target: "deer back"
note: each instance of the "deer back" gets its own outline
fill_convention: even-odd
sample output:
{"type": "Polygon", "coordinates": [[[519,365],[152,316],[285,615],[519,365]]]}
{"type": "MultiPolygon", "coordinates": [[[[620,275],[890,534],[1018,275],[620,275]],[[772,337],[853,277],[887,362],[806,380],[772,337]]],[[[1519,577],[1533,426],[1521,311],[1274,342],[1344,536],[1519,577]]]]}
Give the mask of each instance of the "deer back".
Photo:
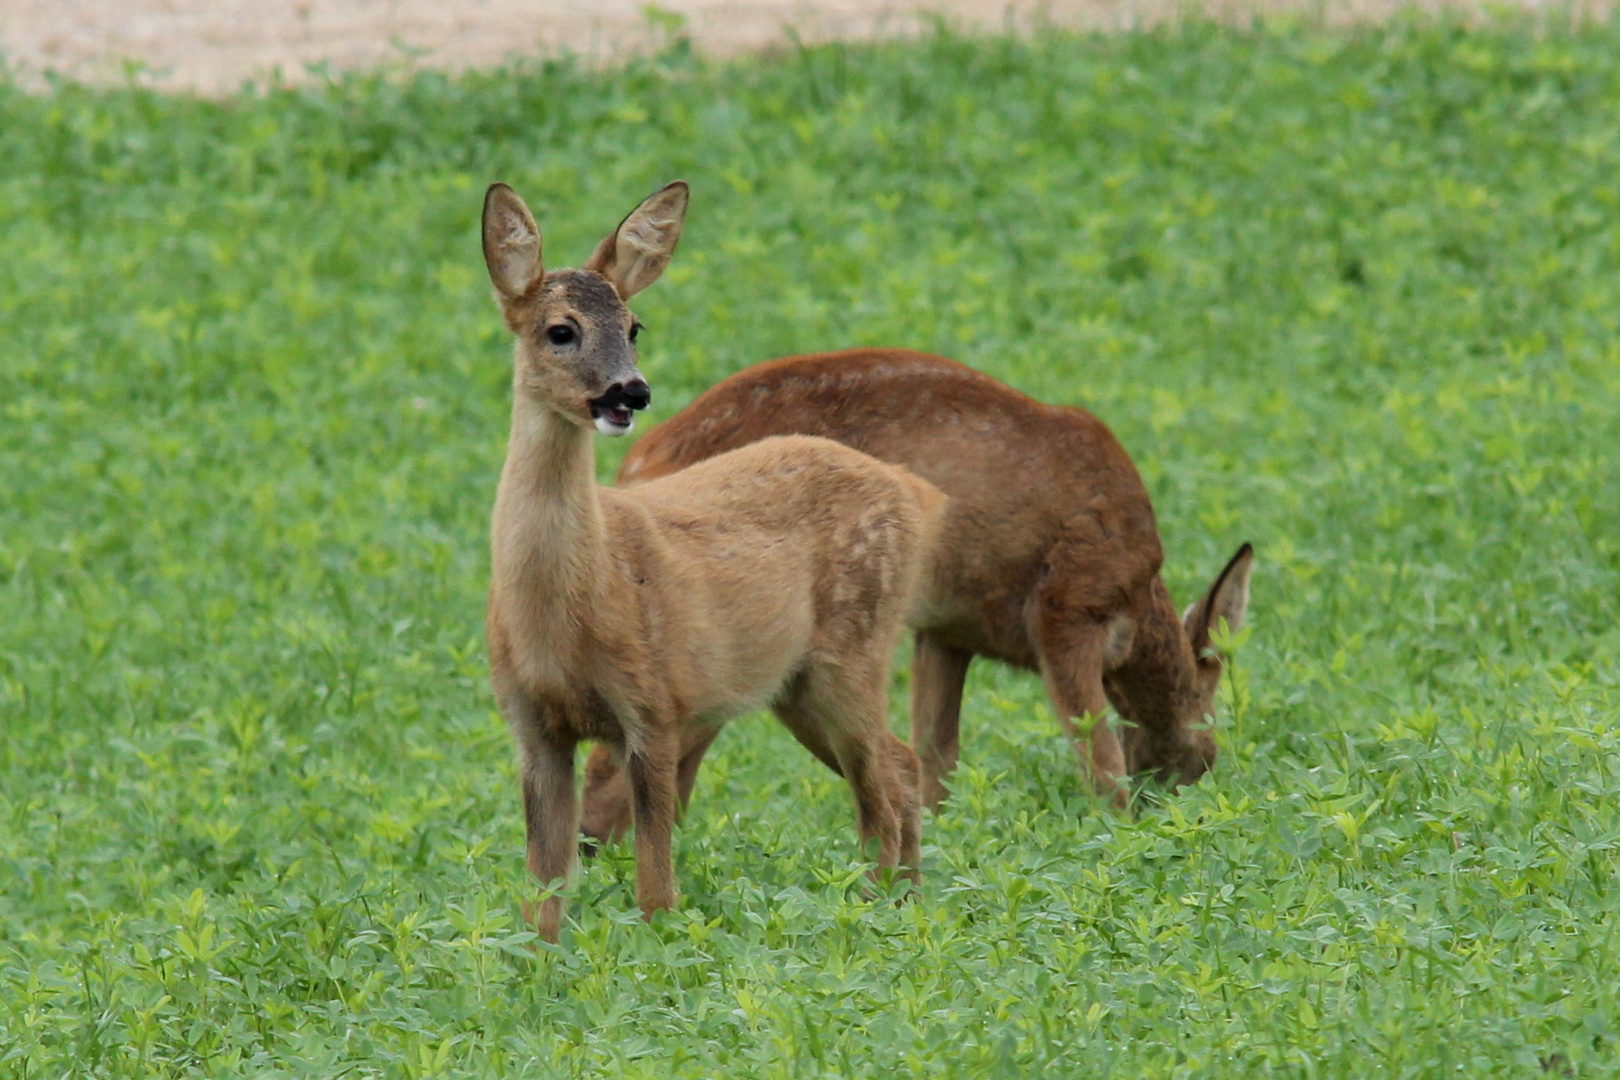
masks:
{"type": "Polygon", "coordinates": [[[948,495],[938,550],[920,600],[921,619],[961,647],[1029,668],[1036,664],[1027,626],[1027,600],[1057,558],[1089,591],[1073,601],[1099,611],[1137,602],[1151,618],[1150,590],[1164,559],[1151,501],[1127,453],[1103,423],[1086,410],[1047,406],[952,360],[903,350],[869,349],[786,358],[755,365],[709,389],[680,413],[656,426],[633,447],[620,470],[621,483],[643,483],[761,438],[785,433],[818,434],[914,472],[948,495]]]}

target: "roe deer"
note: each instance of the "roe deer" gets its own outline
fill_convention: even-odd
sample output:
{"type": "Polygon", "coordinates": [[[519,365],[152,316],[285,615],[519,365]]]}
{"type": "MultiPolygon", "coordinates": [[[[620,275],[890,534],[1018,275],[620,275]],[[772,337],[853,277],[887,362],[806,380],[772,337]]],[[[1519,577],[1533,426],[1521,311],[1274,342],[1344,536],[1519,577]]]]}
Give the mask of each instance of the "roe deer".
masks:
{"type": "MultiPolygon", "coordinates": [[[[574,756],[579,740],[597,740],[622,757],[636,836],[637,899],[646,914],[674,903],[671,840],[685,743],[706,743],[724,719],[769,706],[805,747],[849,781],[863,846],[876,837],[879,870],[901,867],[915,880],[921,838],[917,756],[885,724],[889,665],[943,516],[944,497],[924,480],[829,440],[797,436],[766,439],[628,492],[596,485],[592,425],[605,434],[624,434],[651,395],[636,366],[637,322],[625,302],[660,276],[678,241],[689,196],[679,181],[651,195],[604,240],[581,270],[543,271],[539,230],[523,201],[505,184],[490,187],[481,221],[485,259],[506,323],[516,337],[510,441],[494,508],[487,636],[494,690],[518,744],[530,871],[548,888],[563,885],[573,866],[578,826],[574,756]]],[[[564,908],[553,893],[532,914],[541,937],[555,942],[564,908]]]]}
{"type": "MultiPolygon", "coordinates": [[[[1039,672],[1097,792],[1123,807],[1127,774],[1149,774],[1170,785],[1190,784],[1213,764],[1217,747],[1207,724],[1223,666],[1210,635],[1223,619],[1234,632],[1241,624],[1248,600],[1252,547],[1244,543],[1200,600],[1179,619],[1161,577],[1162,548],[1150,500],[1128,455],[1105,425],[1085,409],[1047,406],[967,367],[937,356],[896,349],[861,349],[780,359],[752,366],[711,388],[674,417],[656,426],[632,448],[620,471],[621,483],[647,482],[763,437],[792,433],[822,435],[912,471],[937,485],[949,498],[940,542],[918,614],[912,674],[912,745],[922,760],[924,799],[935,809],[947,794],[943,781],[957,762],[959,710],[968,663],[977,654],[1039,672]],[[1110,702],[1124,721],[1123,739],[1101,716],[1110,702]]],[[[611,759],[594,754],[587,766],[583,830],[590,841],[618,837],[630,824],[623,781],[611,759]]],[[[714,731],[692,731],[683,746],[682,805],[714,731]]]]}

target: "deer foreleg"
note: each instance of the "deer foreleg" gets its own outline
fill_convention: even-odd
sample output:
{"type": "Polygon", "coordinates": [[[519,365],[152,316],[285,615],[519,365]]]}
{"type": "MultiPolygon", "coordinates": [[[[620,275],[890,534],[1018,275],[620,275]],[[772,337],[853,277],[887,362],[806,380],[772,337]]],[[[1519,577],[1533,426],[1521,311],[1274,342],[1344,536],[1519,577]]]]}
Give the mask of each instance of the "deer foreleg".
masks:
{"type": "Polygon", "coordinates": [[[645,917],[649,917],[656,911],[674,906],[676,894],[672,858],[672,833],[677,814],[677,770],[679,754],[679,737],[671,731],[649,733],[641,746],[628,753],[625,770],[629,786],[634,824],[637,871],[637,899],[645,917]]]}
{"type": "MultiPolygon", "coordinates": [[[[522,789],[527,838],[527,867],[545,889],[559,889],[565,886],[573,868],[577,814],[574,784],[574,745],[539,739],[524,740],[522,755],[522,789]]],[[[563,898],[550,894],[528,912],[541,938],[554,944],[558,938],[563,911],[563,898]]]]}
{"type": "Polygon", "coordinates": [[[1127,809],[1130,796],[1124,751],[1121,742],[1108,717],[1108,704],[1102,680],[1108,636],[1107,628],[1099,624],[1080,627],[1064,626],[1059,632],[1037,636],[1040,668],[1053,706],[1073,746],[1094,793],[1115,809],[1127,809]]]}

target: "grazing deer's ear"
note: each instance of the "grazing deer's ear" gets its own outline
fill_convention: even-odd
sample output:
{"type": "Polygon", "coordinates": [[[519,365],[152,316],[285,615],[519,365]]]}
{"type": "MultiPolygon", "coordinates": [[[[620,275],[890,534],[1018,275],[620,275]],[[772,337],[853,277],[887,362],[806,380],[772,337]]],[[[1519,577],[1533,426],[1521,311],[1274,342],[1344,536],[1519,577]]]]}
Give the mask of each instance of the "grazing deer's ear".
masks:
{"type": "Polygon", "coordinates": [[[685,181],[674,181],[649,196],[600,244],[583,268],[601,274],[613,284],[622,300],[627,300],[654,282],[668,263],[679,240],[689,200],[689,190],[685,181]]]}
{"type": "Polygon", "coordinates": [[[504,308],[527,293],[543,276],[540,234],[533,218],[523,201],[512,188],[503,183],[495,183],[487,190],[482,219],[482,243],[488,272],[504,308]]]}
{"type": "Polygon", "coordinates": [[[1254,551],[1251,544],[1245,542],[1218,576],[1204,597],[1190,606],[1184,616],[1184,627],[1195,654],[1201,656],[1211,643],[1211,632],[1224,619],[1228,633],[1235,633],[1241,628],[1248,604],[1254,551]]]}

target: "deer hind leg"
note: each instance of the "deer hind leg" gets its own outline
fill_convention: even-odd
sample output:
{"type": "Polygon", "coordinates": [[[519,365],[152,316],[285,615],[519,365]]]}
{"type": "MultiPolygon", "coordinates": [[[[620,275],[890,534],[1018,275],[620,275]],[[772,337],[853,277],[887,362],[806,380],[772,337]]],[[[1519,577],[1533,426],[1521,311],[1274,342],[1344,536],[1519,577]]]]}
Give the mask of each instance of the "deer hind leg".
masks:
{"type": "Polygon", "coordinates": [[[580,851],[587,856],[594,856],[600,844],[616,842],[629,832],[632,822],[630,791],[627,779],[615,748],[606,744],[597,744],[591,751],[584,769],[585,776],[580,827],[580,851]]]}
{"type": "MultiPolygon", "coordinates": [[[[598,844],[617,841],[630,831],[633,820],[630,785],[613,747],[601,743],[592,750],[586,765],[581,824],[581,852],[589,856],[595,854],[598,844]]],[[[676,777],[680,814],[686,810],[704,756],[722,729],[724,724],[703,724],[683,728],[676,777]]]]}
{"type": "Polygon", "coordinates": [[[893,767],[900,781],[896,797],[896,810],[900,817],[901,834],[899,859],[901,867],[908,868],[907,876],[915,883],[920,883],[921,856],[920,851],[922,794],[921,777],[922,767],[917,753],[890,734],[888,751],[894,763],[893,767]]]}
{"type": "Polygon", "coordinates": [[[803,744],[848,781],[856,804],[858,832],[864,851],[876,842],[877,877],[898,870],[913,881],[919,880],[920,844],[920,799],[918,789],[921,767],[914,752],[887,730],[887,692],[884,667],[862,672],[860,663],[847,663],[809,670],[792,692],[775,705],[776,714],[803,744]]]}
{"type": "Polygon", "coordinates": [[[675,731],[648,731],[644,744],[628,752],[625,769],[631,800],[635,838],[638,903],[645,917],[674,905],[676,895],[672,856],[673,827],[677,816],[677,773],[679,757],[679,737],[675,731]]]}
{"type": "MultiPolygon", "coordinates": [[[[559,888],[565,885],[573,867],[577,813],[574,783],[574,744],[533,737],[521,740],[521,780],[527,839],[527,867],[545,888],[559,888]]],[[[552,894],[535,906],[526,906],[526,914],[544,941],[557,942],[563,913],[563,898],[552,894]]]]}
{"type": "Polygon", "coordinates": [[[915,635],[912,668],[911,713],[912,746],[921,762],[921,791],[924,804],[936,811],[949,793],[943,782],[955,769],[959,754],[959,725],[964,683],[972,653],[943,644],[924,631],[915,635]]]}
{"type": "Polygon", "coordinates": [[[1044,609],[1037,621],[1035,637],[1041,673],[1053,706],[1066,731],[1095,794],[1115,809],[1126,809],[1129,804],[1126,764],[1122,743],[1107,716],[1108,705],[1103,683],[1104,662],[1109,640],[1108,626],[1082,615],[1077,623],[1072,613],[1063,612],[1061,618],[1044,609]]]}

